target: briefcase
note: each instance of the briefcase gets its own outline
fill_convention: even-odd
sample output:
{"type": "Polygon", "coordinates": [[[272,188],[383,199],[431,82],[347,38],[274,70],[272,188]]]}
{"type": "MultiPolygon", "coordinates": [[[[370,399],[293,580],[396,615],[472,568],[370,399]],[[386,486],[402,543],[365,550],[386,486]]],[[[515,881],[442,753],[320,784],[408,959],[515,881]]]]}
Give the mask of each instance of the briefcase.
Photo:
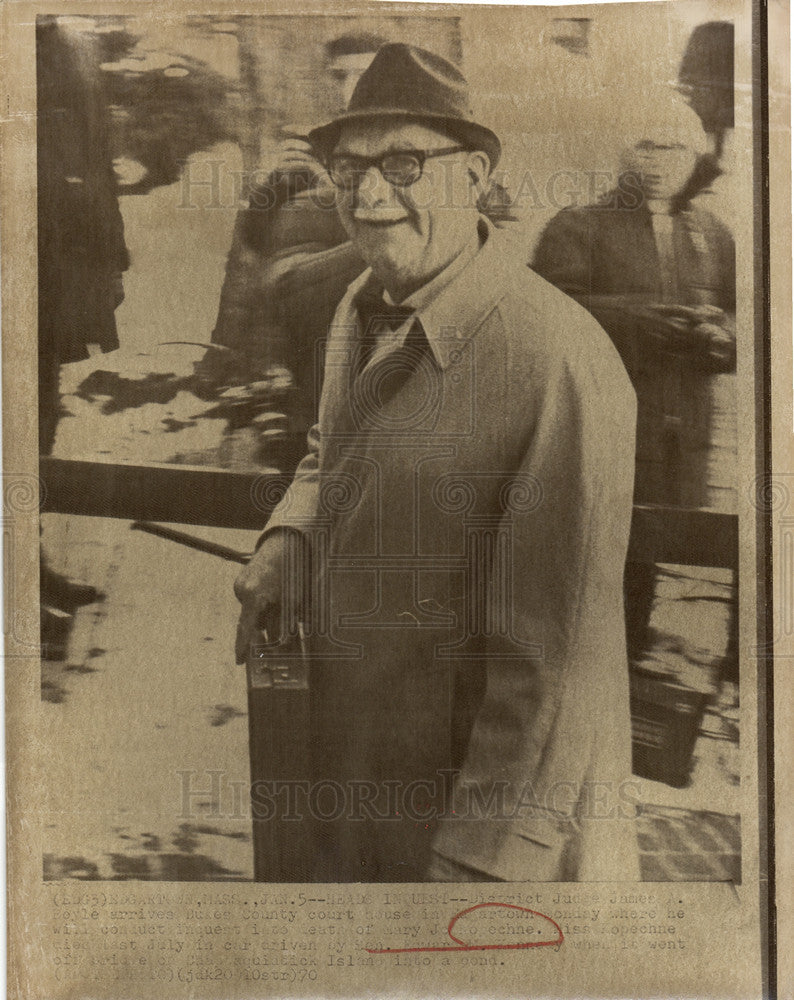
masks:
{"type": "Polygon", "coordinates": [[[302,626],[298,635],[279,644],[253,647],[247,663],[252,822],[255,880],[267,882],[304,882],[312,880],[312,826],[307,805],[310,775],[309,666],[302,626]]]}

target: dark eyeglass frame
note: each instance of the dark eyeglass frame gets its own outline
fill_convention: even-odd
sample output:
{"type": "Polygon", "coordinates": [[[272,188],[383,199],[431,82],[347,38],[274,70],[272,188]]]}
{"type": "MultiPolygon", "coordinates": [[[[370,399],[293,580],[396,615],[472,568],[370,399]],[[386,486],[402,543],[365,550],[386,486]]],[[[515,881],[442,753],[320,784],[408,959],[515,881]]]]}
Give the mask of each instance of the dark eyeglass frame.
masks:
{"type": "Polygon", "coordinates": [[[423,175],[425,160],[466,151],[466,147],[456,145],[434,149],[416,149],[392,150],[378,157],[364,157],[353,154],[330,155],[324,164],[335,186],[344,190],[356,190],[360,185],[362,180],[371,167],[376,167],[387,182],[395,187],[406,188],[416,183],[423,175]],[[409,174],[407,178],[401,178],[405,170],[397,171],[395,167],[389,168],[388,161],[397,158],[415,160],[415,176],[409,174]],[[346,181],[340,173],[337,164],[346,161],[350,164],[351,174],[346,181]]]}

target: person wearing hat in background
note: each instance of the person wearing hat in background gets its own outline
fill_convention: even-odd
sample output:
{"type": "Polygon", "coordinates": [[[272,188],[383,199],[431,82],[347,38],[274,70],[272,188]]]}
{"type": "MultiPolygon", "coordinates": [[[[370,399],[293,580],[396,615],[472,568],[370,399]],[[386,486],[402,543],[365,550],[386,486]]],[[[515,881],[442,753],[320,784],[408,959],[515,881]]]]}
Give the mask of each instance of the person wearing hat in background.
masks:
{"type": "Polygon", "coordinates": [[[261,650],[263,623],[287,636],[304,610],[295,607],[294,549],[311,558],[313,601],[308,625],[313,785],[345,795],[343,806],[317,819],[314,869],[294,877],[328,882],[637,879],[638,859],[630,791],[630,728],[622,580],[630,524],[636,406],[629,379],[609,338],[587,312],[525,266],[520,247],[481,214],[476,204],[501,153],[498,136],[471,116],[466,79],[452,63],[419,47],[383,45],[353,93],[347,112],[308,136],[337,188],[338,216],[368,269],[349,286],[330,327],[318,425],[310,433],[310,449],[235,586],[241,609],[236,653],[239,662],[261,650]]]}
{"type": "MultiPolygon", "coordinates": [[[[634,119],[629,105],[618,129],[625,136],[619,184],[594,205],[560,211],[540,237],[531,267],[588,308],[611,336],[626,365],[639,398],[635,502],[710,509],[728,513],[736,512],[736,400],[735,247],[729,228],[694,198],[702,186],[694,183],[710,146],[699,115],[672,90],[665,88],[641,103],[634,119]]],[[[648,628],[661,571],[651,565],[628,564],[629,646],[634,660],[646,660],[658,629],[648,628]]],[[[735,580],[729,621],[716,628],[726,639],[709,657],[722,660],[722,675],[732,683],[737,682],[735,580]]],[[[701,617],[725,616],[725,595],[721,593],[705,605],[701,617]]],[[[703,582],[683,575],[677,593],[705,595],[703,582]]]]}
{"type": "MultiPolygon", "coordinates": [[[[314,156],[307,140],[308,127],[295,124],[283,127],[283,140],[270,150],[256,172],[246,207],[238,211],[211,342],[216,346],[206,352],[198,371],[210,381],[234,384],[255,380],[274,366],[285,367],[294,381],[292,407],[288,415],[292,431],[304,434],[316,419],[314,342],[323,335],[346,286],[366,266],[349,244],[333,208],[332,186],[323,167],[314,156]]],[[[330,39],[323,48],[323,71],[332,105],[343,111],[361,74],[372,60],[383,39],[371,33],[357,32],[330,39]]]]}

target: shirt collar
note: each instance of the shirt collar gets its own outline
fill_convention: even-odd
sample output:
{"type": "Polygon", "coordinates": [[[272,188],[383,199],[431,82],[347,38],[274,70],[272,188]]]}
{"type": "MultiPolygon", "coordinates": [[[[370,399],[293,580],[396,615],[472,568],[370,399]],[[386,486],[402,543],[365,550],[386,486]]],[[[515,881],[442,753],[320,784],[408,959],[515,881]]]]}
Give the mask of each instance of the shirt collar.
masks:
{"type": "MultiPolygon", "coordinates": [[[[477,223],[481,245],[464,251],[443,271],[400,304],[415,307],[415,313],[395,332],[392,347],[403,345],[413,323],[418,320],[421,324],[439,368],[446,369],[454,352],[460,348],[460,341],[472,335],[487,314],[504,294],[503,283],[493,278],[507,263],[500,258],[499,235],[490,221],[482,215],[477,223]]],[[[369,269],[350,289],[354,291],[363,286],[372,274],[369,269]]]]}

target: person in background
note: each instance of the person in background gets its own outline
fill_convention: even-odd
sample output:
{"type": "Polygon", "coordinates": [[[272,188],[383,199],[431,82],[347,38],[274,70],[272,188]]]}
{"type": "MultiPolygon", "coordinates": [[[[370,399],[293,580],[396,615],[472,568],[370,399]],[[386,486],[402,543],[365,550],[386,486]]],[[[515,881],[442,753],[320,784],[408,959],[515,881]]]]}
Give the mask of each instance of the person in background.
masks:
{"type": "MultiPolygon", "coordinates": [[[[283,141],[268,153],[256,175],[261,179],[251,187],[248,206],[238,212],[216,320],[211,343],[232,349],[233,353],[209,351],[201,370],[210,377],[223,380],[228,367],[231,380],[276,365],[286,367],[296,381],[296,410],[291,414],[294,432],[305,433],[314,418],[315,336],[325,331],[332,314],[347,285],[365,266],[350,246],[333,209],[332,185],[307,140],[308,127],[286,126],[283,141]]],[[[361,74],[371,62],[383,39],[370,33],[354,33],[330,40],[324,48],[324,72],[336,111],[343,110],[361,74]]]]}
{"type": "Polygon", "coordinates": [[[456,66],[434,53],[406,44],[383,45],[358,84],[346,113],[309,133],[337,189],[339,219],[368,269],[350,285],[331,323],[318,423],[309,436],[310,449],[235,587],[241,606],[236,653],[239,663],[260,655],[263,624],[271,635],[294,635],[300,613],[309,624],[312,788],[338,786],[346,796],[365,789],[366,809],[318,822],[313,872],[294,872],[298,880],[349,881],[635,880],[639,873],[633,805],[619,799],[630,770],[630,732],[622,577],[630,524],[636,402],[628,377],[610,340],[587,312],[527,268],[518,248],[478,208],[502,149],[497,135],[472,117],[466,80],[456,66]],[[314,602],[308,620],[290,596],[304,589],[295,578],[309,555],[314,602]],[[407,812],[389,804],[395,789],[418,791],[407,812]],[[591,801],[595,785],[612,797],[606,813],[591,801]]]}
{"type": "MultiPolygon", "coordinates": [[[[698,115],[671,91],[664,90],[653,103],[643,103],[642,117],[623,126],[633,133],[626,141],[618,186],[595,205],[563,210],[549,222],[538,243],[531,267],[589,309],[614,340],[638,394],[638,415],[635,502],[704,509],[736,513],[736,394],[735,251],[733,237],[726,226],[692,197],[692,180],[710,146],[698,115]]],[[[632,659],[643,659],[652,640],[649,623],[660,571],[651,565],[630,563],[627,569],[629,643],[632,659]]],[[[718,626],[726,645],[711,652],[722,659],[723,676],[736,677],[735,594],[729,622],[718,626]]],[[[701,585],[685,578],[680,582],[679,596],[701,585]]],[[[709,602],[722,621],[725,600],[709,602]]]]}
{"type": "Polygon", "coordinates": [[[337,111],[343,112],[347,107],[360,77],[370,65],[375,53],[386,39],[371,33],[351,33],[331,40],[325,47],[326,71],[335,88],[337,111]]]}
{"type": "Polygon", "coordinates": [[[734,24],[725,20],[698,25],[693,31],[687,44],[679,69],[678,88],[700,119],[705,133],[712,139],[712,154],[717,161],[722,155],[726,137],[734,127],[734,24]]]}
{"type": "Polygon", "coordinates": [[[735,251],[732,235],[724,224],[695,201],[685,199],[688,182],[708,144],[698,116],[669,91],[653,104],[656,110],[636,122],[634,135],[627,140],[621,156],[621,175],[617,186],[594,205],[564,209],[555,216],[541,235],[532,262],[533,269],[588,308],[614,339],[639,394],[638,473],[635,495],[637,502],[729,509],[734,499],[735,453],[714,450],[716,396],[735,383],[720,376],[735,369],[735,251]]]}
{"type": "MultiPolygon", "coordinates": [[[[708,142],[708,151],[700,158],[683,194],[685,200],[698,199],[698,204],[708,208],[732,229],[738,220],[737,211],[741,198],[738,182],[739,167],[737,162],[744,154],[735,144],[734,54],[735,38],[734,24],[730,22],[707,22],[696,27],[689,38],[679,69],[677,89],[700,119],[708,142]]],[[[744,95],[745,103],[750,96],[744,95]]]]}
{"type": "MultiPolygon", "coordinates": [[[[39,453],[50,455],[61,413],[59,383],[61,365],[90,357],[90,353],[112,351],[119,347],[114,311],[123,299],[122,275],[129,263],[110,150],[107,113],[91,38],[61,25],[55,15],[36,18],[37,101],[38,273],[39,453]]],[[[42,636],[46,657],[61,656],[70,621],[68,615],[80,605],[91,603],[100,596],[94,587],[67,578],[54,571],[42,553],[41,564],[42,636]]]]}

